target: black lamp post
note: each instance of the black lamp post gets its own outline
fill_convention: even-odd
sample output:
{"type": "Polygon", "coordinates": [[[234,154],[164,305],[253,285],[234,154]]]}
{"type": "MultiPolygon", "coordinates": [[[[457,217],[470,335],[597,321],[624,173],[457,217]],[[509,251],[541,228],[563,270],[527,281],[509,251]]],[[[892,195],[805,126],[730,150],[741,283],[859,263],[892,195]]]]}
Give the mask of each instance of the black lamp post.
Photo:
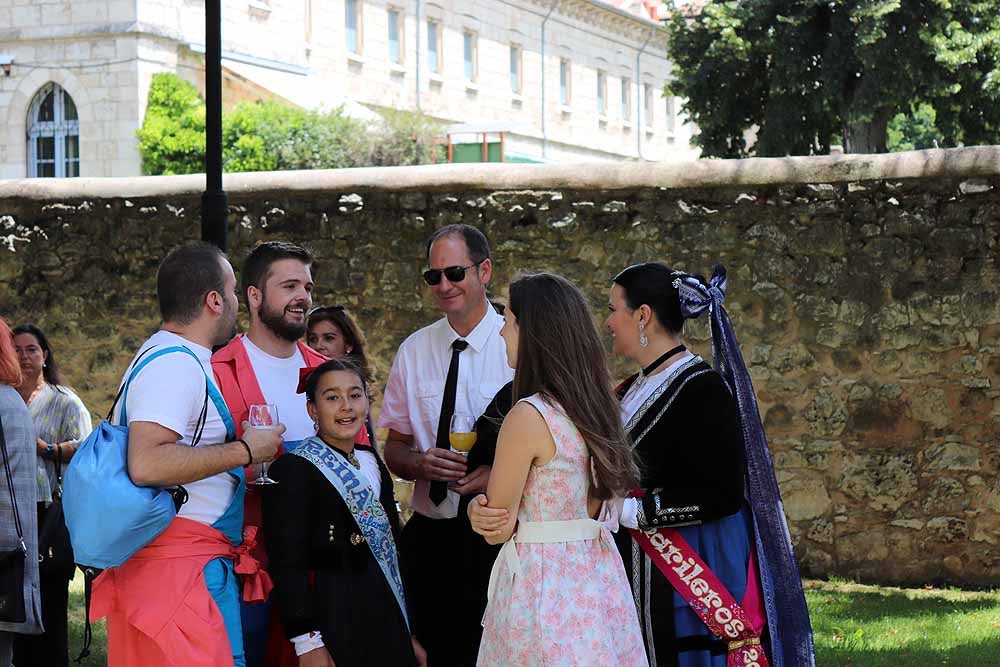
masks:
{"type": "Polygon", "coordinates": [[[202,240],[214,244],[225,252],[227,245],[227,195],[223,189],[222,174],[222,114],[221,79],[221,0],[205,0],[206,38],[205,63],[206,105],[206,189],[202,197],[202,240]]]}

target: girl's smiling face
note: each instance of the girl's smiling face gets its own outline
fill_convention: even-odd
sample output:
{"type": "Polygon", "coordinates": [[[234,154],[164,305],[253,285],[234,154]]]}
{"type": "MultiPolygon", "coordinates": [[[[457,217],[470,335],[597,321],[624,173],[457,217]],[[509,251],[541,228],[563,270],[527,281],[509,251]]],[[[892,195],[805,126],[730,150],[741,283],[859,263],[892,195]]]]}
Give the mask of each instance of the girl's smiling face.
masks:
{"type": "Polygon", "coordinates": [[[353,442],[364,425],[369,407],[369,402],[362,379],[356,372],[345,370],[326,371],[318,380],[314,400],[306,404],[310,417],[318,423],[318,434],[328,439],[345,442],[353,442]]]}

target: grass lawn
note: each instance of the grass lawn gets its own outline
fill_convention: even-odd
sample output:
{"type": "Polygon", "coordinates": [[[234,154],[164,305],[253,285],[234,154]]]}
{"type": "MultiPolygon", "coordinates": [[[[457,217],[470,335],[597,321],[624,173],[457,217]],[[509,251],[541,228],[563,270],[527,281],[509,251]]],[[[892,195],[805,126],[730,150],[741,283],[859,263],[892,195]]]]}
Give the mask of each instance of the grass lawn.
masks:
{"type": "Polygon", "coordinates": [[[807,581],[806,586],[819,666],[905,667],[931,665],[943,665],[968,667],[1000,664],[1000,591],[976,592],[942,589],[906,589],[860,585],[851,583],[807,581]]]}
{"type": "Polygon", "coordinates": [[[68,616],[69,651],[70,664],[85,667],[104,667],[107,661],[106,656],[106,628],[104,619],[92,624],[93,637],[90,650],[90,655],[80,663],[73,662],[80,653],[83,645],[85,618],[84,577],[78,568],[74,580],[70,583],[69,592],[68,616]]]}
{"type": "MultiPolygon", "coordinates": [[[[929,665],[948,665],[952,667],[977,667],[1000,664],[1000,591],[978,592],[938,589],[905,589],[862,585],[840,582],[806,581],[806,587],[817,650],[817,664],[821,667],[847,666],[870,667],[911,667],[929,665]]],[[[78,572],[70,587],[69,613],[71,658],[75,658],[82,646],[84,613],[83,578],[78,572]]],[[[85,667],[97,667],[106,665],[104,620],[93,625],[94,638],[90,656],[81,663],[85,667]]]]}

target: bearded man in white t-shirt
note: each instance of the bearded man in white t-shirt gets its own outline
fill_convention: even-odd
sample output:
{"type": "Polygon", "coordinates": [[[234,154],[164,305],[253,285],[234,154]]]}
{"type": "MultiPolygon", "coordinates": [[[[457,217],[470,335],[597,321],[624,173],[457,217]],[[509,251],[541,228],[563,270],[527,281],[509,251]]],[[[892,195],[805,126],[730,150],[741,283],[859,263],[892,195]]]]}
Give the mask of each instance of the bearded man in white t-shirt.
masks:
{"type": "MultiPolygon", "coordinates": [[[[305,395],[297,392],[301,369],[318,365],[327,359],[300,342],[306,331],[306,318],[312,302],[313,279],[311,270],[313,259],[308,250],[292,243],[272,241],[258,244],[245,259],[241,272],[242,293],[248,305],[250,324],[246,335],[238,336],[212,356],[212,366],[229,409],[238,423],[247,417],[250,405],[265,403],[275,405],[280,419],[286,427],[284,442],[293,443],[315,435],[315,428],[307,412],[305,395]]],[[[295,664],[295,654],[287,640],[279,633],[269,631],[270,619],[277,616],[268,604],[244,604],[242,610],[243,634],[248,667],[263,667],[267,656],[283,655],[282,664],[295,664]]],[[[258,547],[253,555],[266,567],[267,561],[261,526],[261,487],[250,486],[246,497],[244,527],[253,529],[258,547]]],[[[247,478],[260,472],[247,470],[247,478]]]]}
{"type": "Polygon", "coordinates": [[[196,243],[173,250],[162,262],[157,273],[157,294],[163,326],[142,345],[132,364],[153,348],[186,347],[193,355],[180,350],[152,358],[130,384],[126,399],[118,404],[114,418],[117,424],[124,406],[129,429],[128,472],[137,486],[182,487],[188,497],[167,529],[118,568],[106,571],[94,583],[93,609],[108,612],[108,663],[111,667],[192,664],[244,665],[239,609],[239,588],[233,567],[242,539],[243,489],[242,467],[250,462],[273,460],[281,443],[284,426],[273,430],[249,430],[237,438],[228,409],[218,407],[210,395],[218,393],[210,368],[211,348],[228,340],[234,333],[238,306],[235,273],[223,253],[212,245],[196,243]]]}

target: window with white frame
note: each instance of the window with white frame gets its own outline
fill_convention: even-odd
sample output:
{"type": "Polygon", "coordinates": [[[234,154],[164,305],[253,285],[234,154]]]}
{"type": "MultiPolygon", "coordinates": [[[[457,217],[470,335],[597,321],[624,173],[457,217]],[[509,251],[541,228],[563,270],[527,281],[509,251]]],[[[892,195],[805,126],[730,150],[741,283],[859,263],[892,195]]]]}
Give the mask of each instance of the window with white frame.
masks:
{"type": "Polygon", "coordinates": [[[387,11],[388,41],[389,59],[391,63],[399,65],[403,64],[403,15],[400,10],[390,7],[387,11]]]}
{"type": "Polygon", "coordinates": [[[510,65],[509,63],[511,92],[516,95],[522,94],[523,90],[522,63],[522,49],[520,45],[510,44],[510,65]]]}
{"type": "Polygon", "coordinates": [[[463,55],[464,75],[466,82],[476,82],[478,78],[478,46],[477,33],[467,30],[463,32],[463,55]]]}
{"type": "Polygon", "coordinates": [[[645,114],[644,123],[647,128],[652,128],[654,119],[654,107],[653,88],[652,84],[647,83],[643,85],[644,103],[644,112],[645,114]]]}
{"type": "Polygon", "coordinates": [[[440,23],[435,20],[427,20],[427,27],[428,68],[433,73],[440,74],[442,70],[442,28],[440,23]]]}
{"type": "Polygon", "coordinates": [[[559,79],[560,91],[560,104],[565,107],[570,106],[572,98],[571,73],[572,74],[570,61],[566,59],[560,59],[559,79]]]}
{"type": "Polygon", "coordinates": [[[672,96],[665,96],[666,104],[666,129],[671,135],[676,131],[676,98],[672,96]]]}
{"type": "Polygon", "coordinates": [[[362,33],[361,0],[345,0],[345,26],[346,36],[345,43],[348,53],[361,54],[362,48],[362,33]]]}
{"type": "Polygon", "coordinates": [[[631,84],[630,78],[622,77],[620,83],[620,109],[622,120],[626,122],[631,122],[632,116],[632,107],[631,84]]]}
{"type": "Polygon", "coordinates": [[[75,177],[80,175],[79,138],[79,120],[76,106],[69,94],[55,83],[48,83],[37,92],[29,108],[28,119],[28,177],[75,177]]]}
{"type": "Polygon", "coordinates": [[[603,116],[607,114],[607,74],[602,70],[597,70],[597,110],[598,114],[603,116]]]}

